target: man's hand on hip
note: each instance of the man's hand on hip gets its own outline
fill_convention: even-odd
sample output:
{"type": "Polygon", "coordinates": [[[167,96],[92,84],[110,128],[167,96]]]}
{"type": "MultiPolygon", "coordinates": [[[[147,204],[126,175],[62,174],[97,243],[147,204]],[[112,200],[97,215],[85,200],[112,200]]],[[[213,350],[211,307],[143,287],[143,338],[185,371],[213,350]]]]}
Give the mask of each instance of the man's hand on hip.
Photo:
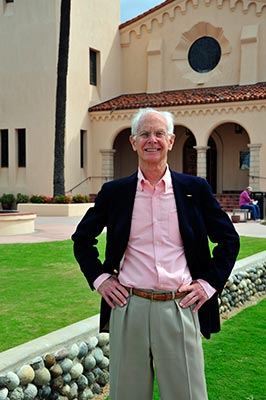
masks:
{"type": "Polygon", "coordinates": [[[189,285],[184,285],[179,288],[179,292],[187,292],[188,294],[180,301],[180,305],[182,308],[186,308],[190,306],[195,305],[194,309],[193,307],[193,312],[197,312],[204,303],[208,300],[208,296],[207,294],[199,282],[195,281],[194,281],[189,285]]]}
{"type": "Polygon", "coordinates": [[[122,286],[116,278],[112,276],[104,281],[98,288],[98,292],[100,293],[107,303],[112,309],[114,309],[116,304],[120,306],[124,306],[127,302],[127,299],[129,295],[128,291],[122,286]]]}

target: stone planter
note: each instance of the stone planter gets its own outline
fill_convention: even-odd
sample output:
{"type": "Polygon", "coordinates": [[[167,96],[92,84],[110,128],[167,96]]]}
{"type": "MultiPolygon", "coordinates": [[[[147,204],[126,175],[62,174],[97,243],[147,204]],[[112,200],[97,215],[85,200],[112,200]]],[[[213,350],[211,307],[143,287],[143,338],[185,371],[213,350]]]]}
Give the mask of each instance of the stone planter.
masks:
{"type": "Polygon", "coordinates": [[[1,202],[2,210],[16,210],[17,208],[16,202],[15,201],[9,202],[5,202],[3,201],[1,202]]]}
{"type": "Polygon", "coordinates": [[[48,204],[26,203],[19,203],[17,206],[18,210],[22,212],[32,212],[37,214],[37,216],[83,216],[90,207],[94,206],[94,203],[86,203],[64,204],[48,204]]]}
{"type": "Polygon", "coordinates": [[[16,235],[32,233],[35,231],[35,225],[36,213],[21,213],[13,210],[11,211],[2,211],[0,214],[0,235],[16,235]]]}

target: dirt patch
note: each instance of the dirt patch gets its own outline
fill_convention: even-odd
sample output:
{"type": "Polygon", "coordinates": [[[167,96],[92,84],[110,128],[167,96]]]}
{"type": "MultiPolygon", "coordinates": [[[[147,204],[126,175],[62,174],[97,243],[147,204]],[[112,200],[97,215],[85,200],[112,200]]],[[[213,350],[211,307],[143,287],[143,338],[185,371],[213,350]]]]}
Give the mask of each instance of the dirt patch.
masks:
{"type": "Polygon", "coordinates": [[[103,389],[102,393],[98,395],[95,395],[94,398],[96,400],[105,400],[109,395],[109,384],[107,384],[103,389]]]}
{"type": "Polygon", "coordinates": [[[251,306],[253,306],[259,303],[261,300],[266,299],[266,295],[261,295],[263,296],[255,296],[251,298],[251,300],[245,302],[245,304],[241,306],[232,308],[232,311],[225,313],[221,315],[221,322],[223,322],[236,315],[241,311],[251,306]]]}

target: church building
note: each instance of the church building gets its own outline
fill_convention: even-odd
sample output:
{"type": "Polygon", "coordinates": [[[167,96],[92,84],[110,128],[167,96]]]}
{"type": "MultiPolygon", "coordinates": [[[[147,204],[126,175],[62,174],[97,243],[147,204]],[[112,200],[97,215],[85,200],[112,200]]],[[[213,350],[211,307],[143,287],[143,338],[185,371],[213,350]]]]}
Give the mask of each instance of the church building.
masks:
{"type": "MultiPolygon", "coordinates": [[[[207,178],[215,194],[238,193],[249,184],[257,192],[266,192],[266,0],[167,0],[133,19],[120,24],[120,0],[71,0],[70,8],[66,79],[63,150],[65,193],[96,194],[104,182],[133,173],[137,167],[137,158],[129,143],[131,117],[140,108],[151,107],[172,112],[174,116],[176,141],[169,157],[169,165],[174,170],[207,178]]],[[[0,194],[4,192],[53,195],[53,183],[55,156],[55,136],[58,99],[57,94],[60,71],[58,69],[63,0],[0,0],[0,194]]]]}

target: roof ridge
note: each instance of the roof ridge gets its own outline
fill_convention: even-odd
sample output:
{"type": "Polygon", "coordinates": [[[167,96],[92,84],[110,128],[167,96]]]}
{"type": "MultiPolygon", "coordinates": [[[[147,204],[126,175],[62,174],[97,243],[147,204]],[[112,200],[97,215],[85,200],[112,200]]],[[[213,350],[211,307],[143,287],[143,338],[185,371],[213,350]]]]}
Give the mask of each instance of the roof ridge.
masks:
{"type": "Polygon", "coordinates": [[[260,82],[255,84],[239,85],[232,85],[209,87],[172,90],[155,93],[148,93],[144,92],[140,93],[133,93],[121,94],[115,97],[95,105],[89,108],[89,112],[104,111],[111,111],[127,109],[137,109],[144,105],[147,106],[158,107],[203,104],[216,103],[257,100],[266,99],[266,82],[260,82]]]}

